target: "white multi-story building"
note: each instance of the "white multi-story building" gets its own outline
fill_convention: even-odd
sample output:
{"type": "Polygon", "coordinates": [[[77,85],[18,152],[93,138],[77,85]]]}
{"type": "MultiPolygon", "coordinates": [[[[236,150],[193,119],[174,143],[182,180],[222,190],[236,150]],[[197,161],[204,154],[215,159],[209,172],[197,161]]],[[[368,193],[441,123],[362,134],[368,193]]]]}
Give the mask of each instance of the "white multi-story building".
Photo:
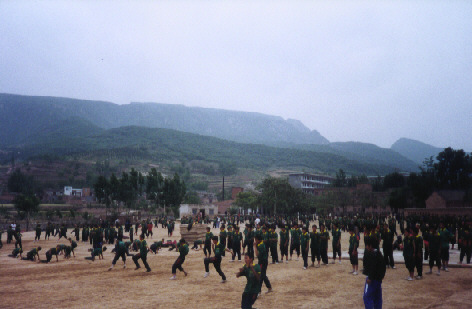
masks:
{"type": "Polygon", "coordinates": [[[292,187],[303,190],[303,192],[313,194],[316,189],[322,189],[326,187],[331,185],[335,178],[328,176],[303,173],[296,174],[289,174],[289,183],[292,187]]]}

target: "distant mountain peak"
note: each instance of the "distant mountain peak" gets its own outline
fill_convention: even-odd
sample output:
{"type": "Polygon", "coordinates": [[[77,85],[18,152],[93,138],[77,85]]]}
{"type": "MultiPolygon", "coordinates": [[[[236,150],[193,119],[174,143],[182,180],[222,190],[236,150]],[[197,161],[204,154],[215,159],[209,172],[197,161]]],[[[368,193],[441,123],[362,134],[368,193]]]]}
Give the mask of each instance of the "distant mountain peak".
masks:
{"type": "Polygon", "coordinates": [[[423,163],[425,159],[429,159],[431,157],[435,158],[443,149],[443,148],[436,147],[422,142],[417,140],[406,138],[399,138],[393,145],[392,143],[391,149],[399,153],[405,157],[419,164],[423,163]]]}

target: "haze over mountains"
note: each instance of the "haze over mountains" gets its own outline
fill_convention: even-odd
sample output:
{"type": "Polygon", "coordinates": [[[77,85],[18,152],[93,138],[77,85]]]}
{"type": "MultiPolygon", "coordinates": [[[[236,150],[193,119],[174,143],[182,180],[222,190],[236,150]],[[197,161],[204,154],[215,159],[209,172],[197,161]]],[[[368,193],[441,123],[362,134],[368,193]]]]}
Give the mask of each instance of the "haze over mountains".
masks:
{"type": "Polygon", "coordinates": [[[223,158],[242,164],[241,157],[253,161],[256,154],[274,163],[278,160],[287,161],[287,165],[304,167],[322,170],[330,173],[342,167],[353,172],[371,174],[383,174],[393,170],[408,171],[416,171],[419,165],[425,158],[436,155],[442,150],[413,140],[401,139],[394,144],[391,149],[381,148],[372,144],[351,142],[341,143],[331,143],[315,130],[310,130],[299,121],[263,114],[152,103],[136,103],[121,105],[100,101],[79,100],[66,98],[26,96],[6,94],[0,94],[0,147],[3,152],[22,149],[25,155],[33,155],[49,153],[61,154],[102,149],[109,149],[143,145],[160,145],[153,152],[166,148],[166,155],[173,153],[177,156],[189,157],[192,150],[187,144],[192,144],[194,150],[201,155],[203,159],[210,157],[214,160],[218,161],[218,152],[223,158]],[[324,160],[323,164],[309,163],[310,157],[314,160],[324,160]],[[218,150],[217,146],[233,150],[228,153],[218,150]],[[254,149],[253,156],[246,156],[241,150],[251,153],[254,149]],[[174,143],[171,139],[178,139],[180,143],[174,143]],[[256,145],[250,146],[246,144],[262,144],[268,146],[256,145]],[[173,133],[173,130],[180,131],[185,133],[173,133]],[[191,140],[200,140],[198,145],[191,140]],[[333,168],[327,168],[331,161],[333,168]],[[218,141],[222,139],[230,142],[218,141]],[[151,130],[143,128],[156,128],[151,130]]]}

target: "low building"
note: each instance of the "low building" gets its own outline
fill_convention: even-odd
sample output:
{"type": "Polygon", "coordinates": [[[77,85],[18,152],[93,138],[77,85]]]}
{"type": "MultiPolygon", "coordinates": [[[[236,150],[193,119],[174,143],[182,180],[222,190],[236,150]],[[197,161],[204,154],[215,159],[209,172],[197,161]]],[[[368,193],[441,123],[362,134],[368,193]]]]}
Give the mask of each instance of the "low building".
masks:
{"type": "Polygon", "coordinates": [[[232,200],[235,200],[238,194],[245,191],[244,190],[242,187],[232,187],[232,200]]]}
{"type": "Polygon", "coordinates": [[[323,189],[329,186],[333,183],[334,179],[333,177],[323,175],[319,175],[304,173],[299,173],[295,174],[289,174],[289,184],[293,187],[297,189],[301,189],[305,193],[314,194],[317,189],[323,189]]]}
{"type": "Polygon", "coordinates": [[[427,210],[428,209],[454,208],[460,208],[468,207],[472,206],[464,201],[465,197],[465,192],[460,190],[442,190],[440,191],[436,191],[431,194],[425,202],[427,210]]]}
{"type": "Polygon", "coordinates": [[[193,204],[181,204],[179,209],[180,217],[181,218],[184,216],[194,216],[199,214],[199,213],[204,217],[208,215],[209,217],[213,217],[217,215],[218,213],[218,207],[217,205],[209,204],[205,205],[193,204]]]}
{"type": "Polygon", "coordinates": [[[472,215],[472,203],[465,201],[465,192],[461,190],[440,190],[432,193],[425,202],[427,208],[411,208],[405,209],[404,214],[409,215],[472,215]]]}
{"type": "Polygon", "coordinates": [[[217,202],[215,204],[218,208],[218,214],[220,215],[224,215],[229,214],[229,209],[231,208],[234,201],[235,200],[227,200],[223,201],[217,202]]]}

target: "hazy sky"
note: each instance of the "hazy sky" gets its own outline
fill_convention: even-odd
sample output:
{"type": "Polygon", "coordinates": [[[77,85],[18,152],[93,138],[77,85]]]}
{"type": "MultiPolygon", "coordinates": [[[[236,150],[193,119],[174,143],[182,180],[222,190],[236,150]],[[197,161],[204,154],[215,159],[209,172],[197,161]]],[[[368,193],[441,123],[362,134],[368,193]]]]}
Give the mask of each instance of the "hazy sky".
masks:
{"type": "Polygon", "coordinates": [[[439,147],[450,146],[472,151],[472,1],[217,1],[16,1],[0,0],[0,92],[33,95],[61,96],[84,99],[104,100],[122,104],[132,102],[154,102],[257,112],[301,120],[309,129],[315,129],[331,141],[361,141],[388,147],[400,137],[414,138],[439,147]]]}

